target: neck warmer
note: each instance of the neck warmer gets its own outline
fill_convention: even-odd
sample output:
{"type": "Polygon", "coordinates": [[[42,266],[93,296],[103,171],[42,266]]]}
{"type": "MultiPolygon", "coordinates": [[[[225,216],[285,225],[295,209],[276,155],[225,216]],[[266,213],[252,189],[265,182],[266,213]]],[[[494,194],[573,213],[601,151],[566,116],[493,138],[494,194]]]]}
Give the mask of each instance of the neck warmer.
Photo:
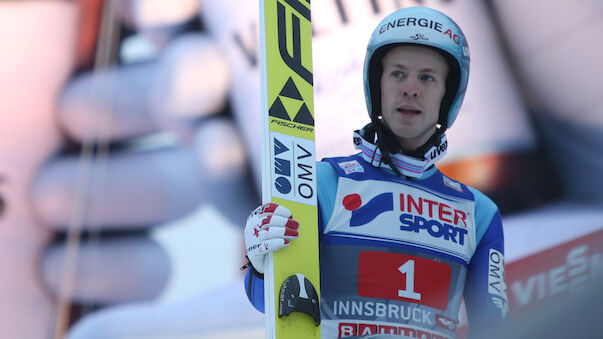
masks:
{"type": "MultiPolygon", "coordinates": [[[[442,135],[439,145],[432,146],[425,154],[423,159],[418,158],[398,153],[390,155],[392,161],[391,162],[397,169],[403,175],[414,178],[418,178],[437,161],[446,155],[447,145],[446,135],[442,135]]],[[[390,165],[382,161],[382,153],[379,147],[365,139],[361,135],[359,130],[354,131],[354,144],[356,149],[361,151],[363,159],[375,167],[381,167],[389,169],[395,172],[390,165]]]]}

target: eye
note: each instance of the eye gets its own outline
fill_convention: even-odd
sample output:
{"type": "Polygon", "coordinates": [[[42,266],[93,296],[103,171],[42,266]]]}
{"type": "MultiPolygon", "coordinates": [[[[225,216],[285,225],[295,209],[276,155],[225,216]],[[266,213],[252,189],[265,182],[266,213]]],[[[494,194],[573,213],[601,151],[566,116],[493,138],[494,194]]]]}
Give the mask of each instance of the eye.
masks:
{"type": "Polygon", "coordinates": [[[393,78],[400,79],[404,77],[405,76],[403,72],[399,70],[392,70],[390,74],[393,78]]]}
{"type": "Polygon", "coordinates": [[[420,78],[422,81],[427,81],[432,82],[430,81],[435,81],[436,79],[435,77],[429,74],[422,74],[421,73],[420,78]]]}

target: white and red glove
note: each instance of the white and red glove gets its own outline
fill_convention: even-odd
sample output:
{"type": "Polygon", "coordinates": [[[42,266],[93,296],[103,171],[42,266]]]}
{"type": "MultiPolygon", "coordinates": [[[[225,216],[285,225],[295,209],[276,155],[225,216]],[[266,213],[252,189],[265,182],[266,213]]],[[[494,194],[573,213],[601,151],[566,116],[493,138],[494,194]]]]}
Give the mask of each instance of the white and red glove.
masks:
{"type": "Polygon", "coordinates": [[[290,239],[295,239],[299,236],[298,231],[299,223],[293,219],[290,210],[283,206],[273,203],[267,203],[256,208],[250,215],[247,220],[244,232],[247,252],[247,256],[253,267],[259,273],[264,274],[264,258],[269,253],[290,245],[290,239]]]}

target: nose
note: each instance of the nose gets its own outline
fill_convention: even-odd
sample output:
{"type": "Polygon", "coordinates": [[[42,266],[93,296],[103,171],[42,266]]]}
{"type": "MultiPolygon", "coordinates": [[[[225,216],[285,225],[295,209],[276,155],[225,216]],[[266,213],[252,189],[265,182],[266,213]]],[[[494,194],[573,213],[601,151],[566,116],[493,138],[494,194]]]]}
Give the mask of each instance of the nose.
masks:
{"type": "Polygon", "coordinates": [[[411,80],[412,79],[408,79],[403,85],[401,89],[402,93],[403,96],[408,97],[418,97],[419,92],[418,87],[416,82],[411,80]]]}
{"type": "Polygon", "coordinates": [[[413,86],[407,86],[403,88],[402,91],[403,96],[408,97],[418,97],[419,92],[417,88],[413,86]]]}

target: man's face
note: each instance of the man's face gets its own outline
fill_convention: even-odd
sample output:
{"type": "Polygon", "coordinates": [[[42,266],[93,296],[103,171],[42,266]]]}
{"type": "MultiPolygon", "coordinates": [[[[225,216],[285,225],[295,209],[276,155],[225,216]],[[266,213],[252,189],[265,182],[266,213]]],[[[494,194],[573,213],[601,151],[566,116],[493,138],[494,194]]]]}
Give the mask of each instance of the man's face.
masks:
{"type": "Polygon", "coordinates": [[[441,102],[445,92],[445,83],[448,72],[448,66],[444,57],[432,49],[425,47],[410,45],[402,45],[392,49],[383,58],[383,73],[381,79],[381,114],[386,125],[394,132],[404,149],[413,150],[425,143],[435,131],[438,119],[441,102]]]}

